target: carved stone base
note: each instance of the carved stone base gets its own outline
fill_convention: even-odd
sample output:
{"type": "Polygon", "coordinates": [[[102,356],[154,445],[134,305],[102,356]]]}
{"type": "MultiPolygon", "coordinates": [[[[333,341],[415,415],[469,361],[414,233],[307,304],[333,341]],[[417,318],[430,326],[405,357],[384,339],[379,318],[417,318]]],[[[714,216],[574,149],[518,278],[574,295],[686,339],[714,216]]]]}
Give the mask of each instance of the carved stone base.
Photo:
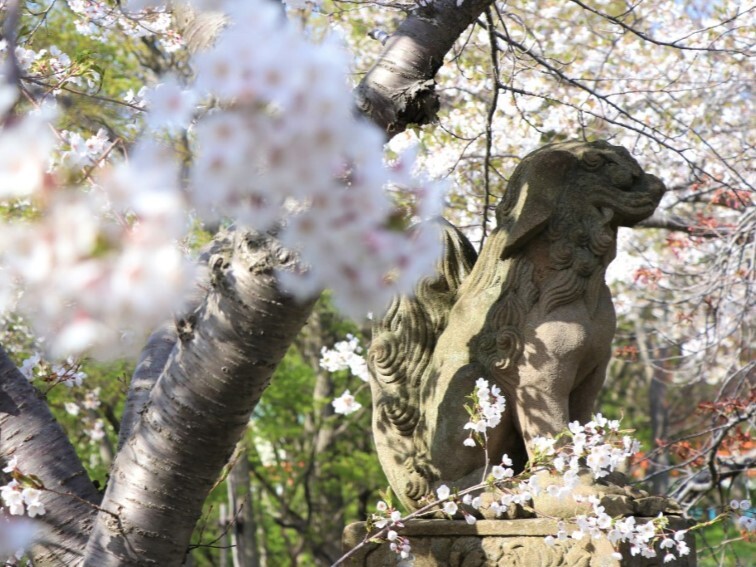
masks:
{"type": "MultiPolygon", "coordinates": [[[[663,551],[654,559],[634,558],[624,549],[622,561],[612,557],[613,549],[607,539],[592,541],[587,537],[579,541],[570,539],[551,546],[545,543],[544,538],[557,533],[557,521],[543,519],[520,519],[516,520],[482,520],[471,526],[463,521],[441,520],[417,520],[408,522],[399,532],[410,539],[414,561],[400,561],[387,544],[369,544],[346,563],[351,567],[476,567],[654,567],[693,567],[697,566],[693,536],[689,534],[687,543],[691,550],[691,554],[663,565],[663,551]]],[[[353,523],[344,530],[343,543],[345,552],[353,548],[362,541],[365,535],[365,523],[353,523]]],[[[683,529],[688,526],[682,518],[670,518],[670,529],[683,529]]]]}

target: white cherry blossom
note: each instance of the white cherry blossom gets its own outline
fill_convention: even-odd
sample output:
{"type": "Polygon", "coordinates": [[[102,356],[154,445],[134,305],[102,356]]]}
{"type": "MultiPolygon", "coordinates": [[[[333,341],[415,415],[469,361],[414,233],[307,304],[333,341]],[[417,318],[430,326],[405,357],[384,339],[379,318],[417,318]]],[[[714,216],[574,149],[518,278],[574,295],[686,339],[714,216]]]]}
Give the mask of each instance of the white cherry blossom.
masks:
{"type": "Polygon", "coordinates": [[[342,395],[332,401],[333,408],[335,413],[343,415],[349,415],[357,411],[363,407],[361,406],[347,388],[342,395]]]}

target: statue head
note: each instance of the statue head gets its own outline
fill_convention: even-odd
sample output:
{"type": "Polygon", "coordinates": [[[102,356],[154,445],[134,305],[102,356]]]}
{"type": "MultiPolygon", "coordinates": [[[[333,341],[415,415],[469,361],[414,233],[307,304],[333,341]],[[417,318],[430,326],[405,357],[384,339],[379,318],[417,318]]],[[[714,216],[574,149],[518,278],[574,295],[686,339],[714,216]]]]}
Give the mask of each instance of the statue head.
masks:
{"type": "Polygon", "coordinates": [[[644,173],[634,158],[624,148],[602,141],[590,142],[572,141],[548,145],[526,156],[515,169],[504,195],[496,210],[497,226],[508,234],[502,254],[508,256],[545,228],[557,212],[563,215],[574,209],[579,216],[599,214],[612,226],[631,226],[652,215],[666,188],[657,177],[644,173]]]}

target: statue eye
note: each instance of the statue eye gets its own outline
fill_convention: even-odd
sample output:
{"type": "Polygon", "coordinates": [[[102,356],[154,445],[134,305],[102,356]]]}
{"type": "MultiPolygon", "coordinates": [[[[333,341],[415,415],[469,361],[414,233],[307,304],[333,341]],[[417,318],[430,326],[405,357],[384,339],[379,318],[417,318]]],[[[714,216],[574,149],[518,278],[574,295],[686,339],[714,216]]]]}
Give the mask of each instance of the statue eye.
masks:
{"type": "Polygon", "coordinates": [[[594,171],[600,168],[605,162],[605,158],[601,153],[593,151],[588,151],[583,154],[581,162],[584,168],[589,171],[594,171]]]}

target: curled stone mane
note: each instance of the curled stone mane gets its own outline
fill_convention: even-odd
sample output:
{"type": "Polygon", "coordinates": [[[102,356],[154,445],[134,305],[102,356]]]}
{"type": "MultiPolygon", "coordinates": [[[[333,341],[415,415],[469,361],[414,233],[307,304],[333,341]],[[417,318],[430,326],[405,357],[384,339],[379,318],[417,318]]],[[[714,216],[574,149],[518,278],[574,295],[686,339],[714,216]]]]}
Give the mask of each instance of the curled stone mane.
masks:
{"type": "Polygon", "coordinates": [[[591,314],[595,311],[606,268],[614,256],[616,240],[615,231],[610,224],[613,214],[610,209],[602,209],[599,215],[588,215],[577,221],[573,210],[563,209],[552,219],[547,230],[547,235],[549,242],[549,269],[553,271],[553,276],[542,285],[540,291],[545,313],[549,313],[558,307],[583,298],[591,314]]]}
{"type": "Polygon", "coordinates": [[[532,285],[533,273],[533,264],[526,257],[519,255],[505,261],[504,273],[505,277],[500,296],[489,311],[483,331],[474,339],[473,346],[477,361],[494,376],[513,368],[519,360],[523,352],[524,342],[521,329],[527,314],[538,300],[538,290],[532,285]]]}

